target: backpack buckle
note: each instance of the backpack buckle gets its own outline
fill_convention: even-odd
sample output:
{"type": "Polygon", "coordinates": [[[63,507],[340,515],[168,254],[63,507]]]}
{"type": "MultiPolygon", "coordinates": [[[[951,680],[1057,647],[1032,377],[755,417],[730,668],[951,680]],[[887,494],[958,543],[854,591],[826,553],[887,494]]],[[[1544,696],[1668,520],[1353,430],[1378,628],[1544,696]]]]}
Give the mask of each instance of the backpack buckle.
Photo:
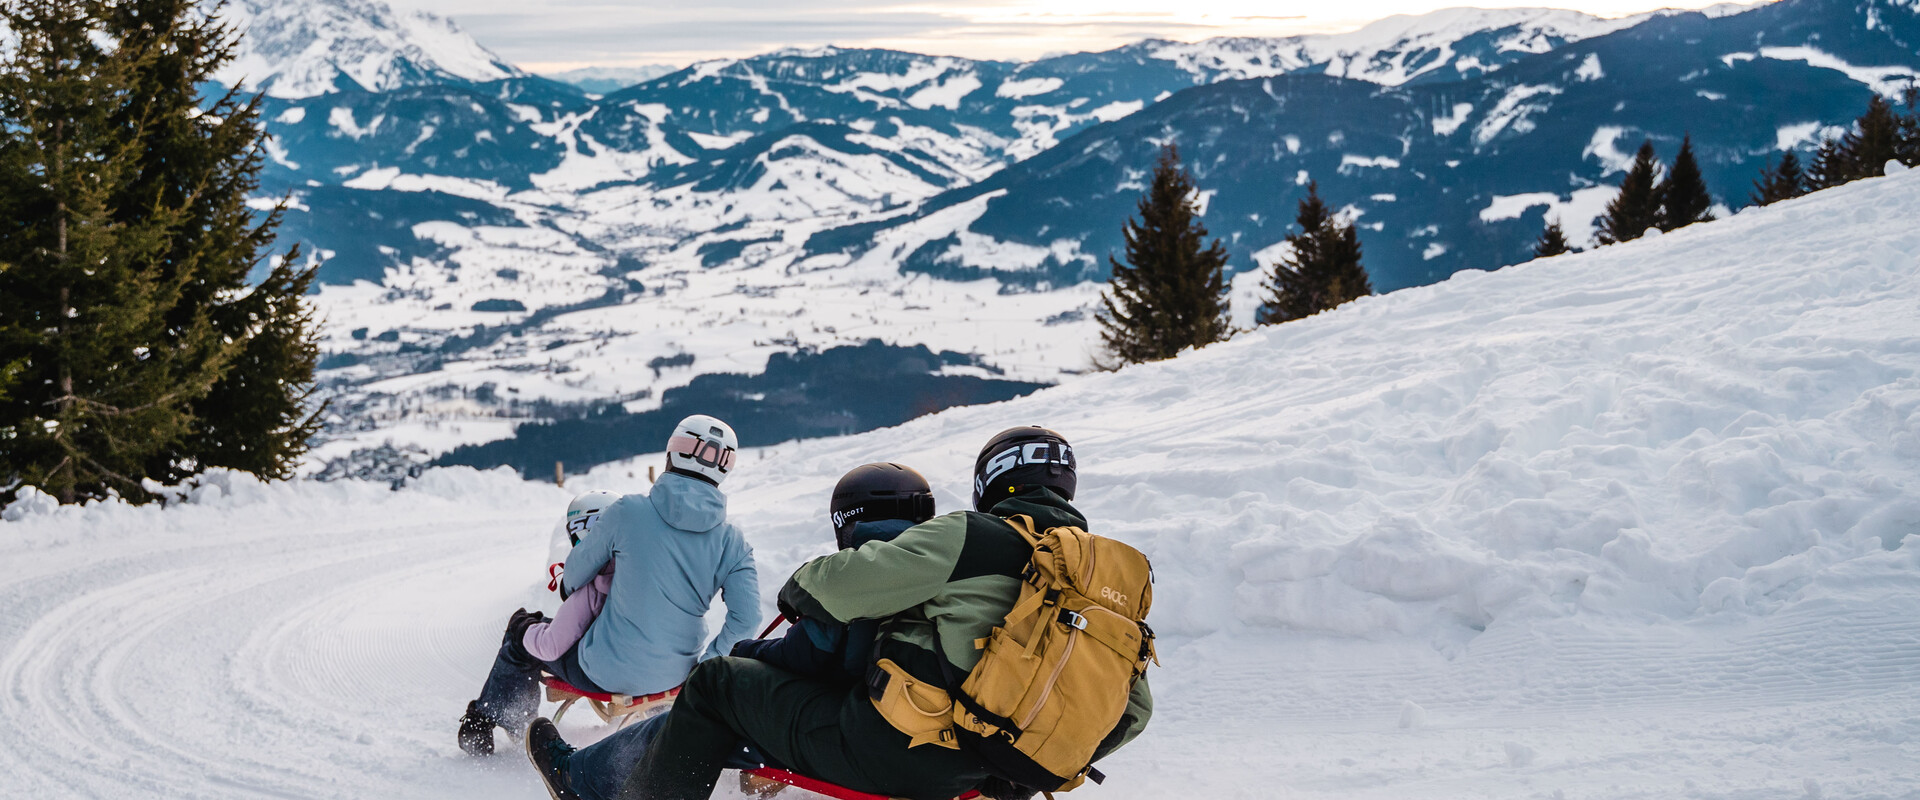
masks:
{"type": "Polygon", "coordinates": [[[1078,630],[1085,630],[1087,626],[1087,619],[1082,615],[1073,611],[1063,609],[1060,613],[1058,619],[1059,622],[1071,628],[1078,630]]]}

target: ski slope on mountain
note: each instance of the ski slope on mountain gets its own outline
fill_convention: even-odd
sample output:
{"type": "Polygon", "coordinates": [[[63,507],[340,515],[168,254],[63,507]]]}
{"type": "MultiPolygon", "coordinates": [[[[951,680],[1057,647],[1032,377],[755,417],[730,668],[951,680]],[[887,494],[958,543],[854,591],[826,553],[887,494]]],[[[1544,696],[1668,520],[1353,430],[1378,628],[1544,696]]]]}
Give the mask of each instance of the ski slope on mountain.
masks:
{"type": "MultiPolygon", "coordinates": [[[[1920,795],[1912,752],[1920,737],[1920,360],[1920,173],[1908,171],[1638,242],[1392,293],[1155,364],[1087,378],[1008,403],[950,410],[896,428],[745,453],[730,489],[735,517],[756,548],[767,591],[798,563],[832,547],[823,516],[832,480],[858,462],[897,459],[930,475],[942,510],[962,505],[974,448],[1006,425],[1045,422],[1073,438],[1082,463],[1080,503],[1099,531],[1139,546],[1156,564],[1156,716],[1143,738],[1104,764],[1109,783],[1074,793],[1089,798],[1896,798],[1920,795]]],[[[539,797],[531,770],[511,755],[479,764],[458,754],[454,721],[481,681],[507,611],[543,601],[546,537],[572,490],[645,487],[645,459],[574,478],[565,491],[498,473],[434,470],[399,491],[357,482],[270,484],[216,474],[171,508],[55,508],[31,495],[0,514],[0,795],[26,797],[539,797]]],[[[581,743],[601,732],[571,717],[562,732],[581,743]]]]}

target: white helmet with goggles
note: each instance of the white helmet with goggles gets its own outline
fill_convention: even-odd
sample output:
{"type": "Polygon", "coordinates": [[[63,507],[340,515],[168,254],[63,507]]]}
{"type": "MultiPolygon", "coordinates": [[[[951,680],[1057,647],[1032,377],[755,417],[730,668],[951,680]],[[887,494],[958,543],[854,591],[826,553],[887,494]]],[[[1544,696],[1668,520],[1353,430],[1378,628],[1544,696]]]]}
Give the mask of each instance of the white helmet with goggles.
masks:
{"type": "Polygon", "coordinates": [[[703,415],[693,415],[682,420],[675,428],[667,443],[667,472],[691,476],[717,486],[725,479],[735,464],[738,439],[730,426],[714,417],[703,415]]]}

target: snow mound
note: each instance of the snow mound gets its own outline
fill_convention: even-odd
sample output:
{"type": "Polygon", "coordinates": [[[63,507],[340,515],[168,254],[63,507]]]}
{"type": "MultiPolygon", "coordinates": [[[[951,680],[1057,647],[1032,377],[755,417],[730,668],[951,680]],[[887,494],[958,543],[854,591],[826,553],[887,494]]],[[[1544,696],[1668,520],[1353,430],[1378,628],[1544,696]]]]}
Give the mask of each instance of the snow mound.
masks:
{"type": "Polygon", "coordinates": [[[1505,621],[1578,615],[1683,620],[1719,613],[1770,613],[1915,562],[1904,538],[1920,524],[1920,329],[1913,322],[1920,284],[1920,180],[1903,173],[1625,246],[1527,264],[1371,298],[1296,324],[1260,329],[1172,361],[1089,378],[1002,405],[957,409],[872,435],[797,445],[792,456],[745,470],[736,492],[763,541],[818,540],[818,508],[838,472],[862,461],[898,460],[943,483],[942,509],[961,506],[973,451],[991,432],[1012,424],[1047,424],[1068,435],[1083,459],[1080,503],[1100,531],[1135,543],[1154,559],[1163,590],[1153,616],[1162,633],[1194,637],[1241,627],[1367,635],[1467,636],[1505,621]]]}

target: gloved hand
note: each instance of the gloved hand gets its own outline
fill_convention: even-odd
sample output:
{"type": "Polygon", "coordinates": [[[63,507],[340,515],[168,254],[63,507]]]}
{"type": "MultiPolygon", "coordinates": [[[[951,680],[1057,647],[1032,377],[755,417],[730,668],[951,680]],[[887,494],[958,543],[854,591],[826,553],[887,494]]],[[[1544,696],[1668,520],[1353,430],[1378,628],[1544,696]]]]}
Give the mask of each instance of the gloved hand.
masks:
{"type": "Polygon", "coordinates": [[[511,615],[507,629],[516,640],[524,638],[527,629],[532,625],[549,621],[542,612],[536,611],[530,612],[522,607],[511,615]]]}
{"type": "Polygon", "coordinates": [[[781,616],[790,621],[799,621],[803,616],[789,604],[784,596],[777,596],[776,595],[776,602],[777,609],[781,616]]]}
{"type": "Polygon", "coordinates": [[[1028,788],[997,777],[988,777],[981,783],[977,789],[982,796],[994,800],[1029,800],[1037,794],[1037,790],[1028,788]]]}

